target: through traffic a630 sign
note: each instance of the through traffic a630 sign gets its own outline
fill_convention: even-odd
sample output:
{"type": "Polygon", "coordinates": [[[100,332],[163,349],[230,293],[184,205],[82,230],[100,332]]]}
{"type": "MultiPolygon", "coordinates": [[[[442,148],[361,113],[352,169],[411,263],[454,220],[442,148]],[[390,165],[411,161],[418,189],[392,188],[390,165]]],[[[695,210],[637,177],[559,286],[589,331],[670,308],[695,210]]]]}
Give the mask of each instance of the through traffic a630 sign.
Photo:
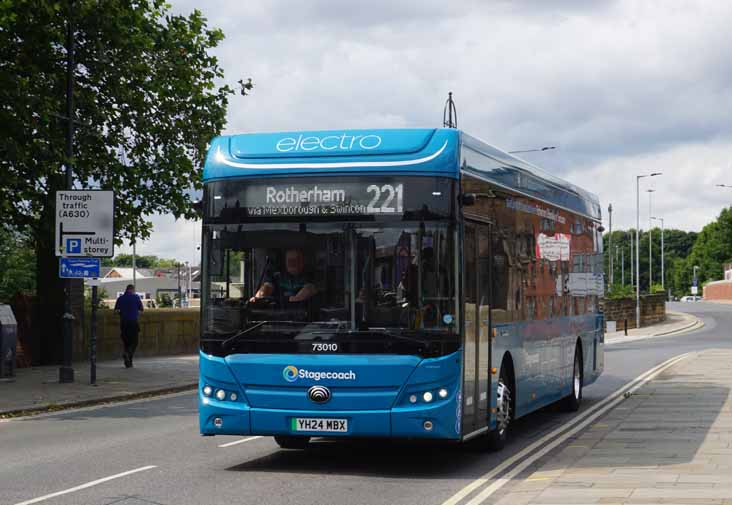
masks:
{"type": "Polygon", "coordinates": [[[113,191],[88,190],[77,190],[73,191],[57,191],[56,196],[56,220],[55,247],[57,256],[77,256],[110,257],[114,256],[114,195],[113,191]]]}

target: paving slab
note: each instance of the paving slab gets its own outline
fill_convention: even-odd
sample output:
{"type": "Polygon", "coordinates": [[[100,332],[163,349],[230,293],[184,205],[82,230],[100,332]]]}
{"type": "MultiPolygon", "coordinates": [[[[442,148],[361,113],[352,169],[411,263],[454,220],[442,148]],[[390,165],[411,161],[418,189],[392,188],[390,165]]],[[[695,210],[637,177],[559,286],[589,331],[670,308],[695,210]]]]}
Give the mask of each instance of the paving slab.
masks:
{"type": "Polygon", "coordinates": [[[136,358],[133,368],[125,368],[121,360],[98,362],[97,367],[97,386],[90,385],[89,363],[74,363],[75,383],[63,384],[58,382],[58,366],[47,366],[16,369],[16,378],[0,381],[0,417],[57,409],[132,398],[144,395],[178,391],[195,388],[198,380],[198,355],[179,355],[162,357],[136,358]]]}
{"type": "Polygon", "coordinates": [[[645,385],[616,408],[543,458],[529,470],[518,476],[487,503],[554,504],[600,503],[641,504],[732,504],[732,350],[713,349],[697,353],[679,362],[645,385]]]}

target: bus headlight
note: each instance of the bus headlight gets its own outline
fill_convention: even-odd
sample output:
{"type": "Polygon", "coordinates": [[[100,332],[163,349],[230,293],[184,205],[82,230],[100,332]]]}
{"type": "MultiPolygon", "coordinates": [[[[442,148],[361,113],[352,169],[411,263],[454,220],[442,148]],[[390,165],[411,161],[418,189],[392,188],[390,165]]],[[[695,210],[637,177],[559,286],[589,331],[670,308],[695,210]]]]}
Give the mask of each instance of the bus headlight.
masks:
{"type": "Polygon", "coordinates": [[[226,396],[226,392],[224,390],[220,389],[216,391],[216,398],[221,401],[225,400],[226,396]]]}
{"type": "Polygon", "coordinates": [[[413,394],[409,397],[410,404],[411,403],[416,403],[417,401],[417,396],[413,394]]]}
{"type": "Polygon", "coordinates": [[[213,391],[212,387],[208,385],[205,385],[202,390],[204,396],[209,397],[212,395],[213,391]]]}
{"type": "Polygon", "coordinates": [[[438,392],[438,396],[442,399],[446,398],[448,396],[448,392],[445,388],[441,388],[438,392]]]}
{"type": "Polygon", "coordinates": [[[428,403],[432,401],[433,399],[433,394],[430,392],[428,391],[423,394],[423,400],[428,403]]]}

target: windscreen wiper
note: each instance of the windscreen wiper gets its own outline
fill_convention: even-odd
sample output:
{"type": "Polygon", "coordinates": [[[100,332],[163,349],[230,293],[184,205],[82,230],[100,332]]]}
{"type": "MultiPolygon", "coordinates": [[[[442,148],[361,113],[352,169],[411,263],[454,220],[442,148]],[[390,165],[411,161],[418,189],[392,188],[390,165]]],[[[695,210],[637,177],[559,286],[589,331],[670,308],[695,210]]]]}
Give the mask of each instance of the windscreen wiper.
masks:
{"type": "Polygon", "coordinates": [[[222,348],[227,349],[230,343],[236,340],[247,333],[256,329],[270,322],[271,321],[261,321],[246,329],[242,330],[236,334],[222,342],[222,348]]]}

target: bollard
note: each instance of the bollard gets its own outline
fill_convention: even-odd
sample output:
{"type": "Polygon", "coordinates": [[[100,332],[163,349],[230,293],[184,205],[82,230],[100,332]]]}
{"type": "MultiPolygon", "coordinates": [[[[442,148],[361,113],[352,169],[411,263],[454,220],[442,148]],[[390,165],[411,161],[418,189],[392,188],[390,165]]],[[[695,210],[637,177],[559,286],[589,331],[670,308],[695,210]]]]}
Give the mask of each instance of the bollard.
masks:
{"type": "Polygon", "coordinates": [[[628,321],[626,318],[624,321],[624,335],[627,336],[628,334],[628,321]]]}

